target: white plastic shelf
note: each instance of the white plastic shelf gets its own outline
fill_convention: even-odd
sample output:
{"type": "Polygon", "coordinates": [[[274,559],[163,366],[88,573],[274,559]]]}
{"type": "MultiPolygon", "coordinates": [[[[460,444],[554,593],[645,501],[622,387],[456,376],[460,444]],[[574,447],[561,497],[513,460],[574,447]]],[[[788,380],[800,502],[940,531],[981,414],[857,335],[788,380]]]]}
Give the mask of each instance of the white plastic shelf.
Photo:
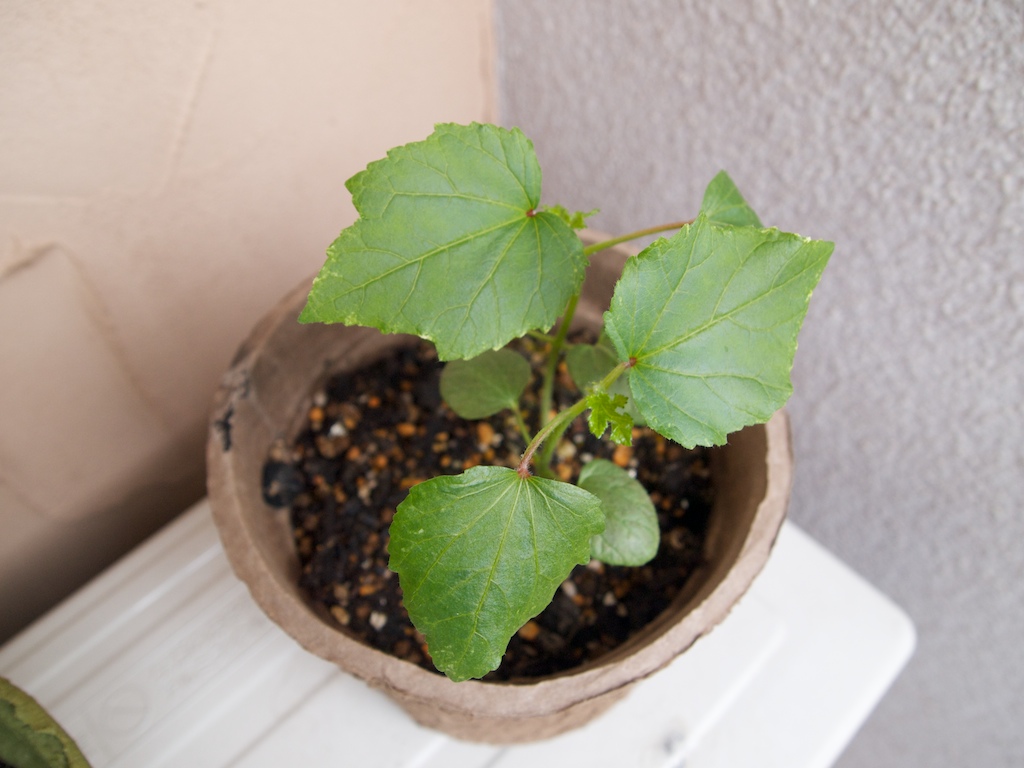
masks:
{"type": "Polygon", "coordinates": [[[76,740],[94,767],[128,768],[170,766],[271,768],[283,765],[418,768],[524,768],[559,764],[587,766],[816,768],[831,765],[910,657],[915,641],[913,626],[903,612],[790,523],[785,524],[768,565],[726,621],[669,667],[636,687],[627,699],[583,729],[547,741],[511,748],[464,743],[419,727],[386,697],[306,652],[264,616],[229,569],[204,500],[0,649],[0,673],[36,697],[76,740]]]}

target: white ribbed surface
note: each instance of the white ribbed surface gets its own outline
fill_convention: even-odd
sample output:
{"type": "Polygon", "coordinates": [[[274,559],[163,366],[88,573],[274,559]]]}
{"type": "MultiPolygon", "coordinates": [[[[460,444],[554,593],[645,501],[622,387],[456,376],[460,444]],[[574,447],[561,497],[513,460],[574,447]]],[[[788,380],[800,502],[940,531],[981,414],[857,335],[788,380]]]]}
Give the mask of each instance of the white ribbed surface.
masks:
{"type": "Polygon", "coordinates": [[[260,612],[227,566],[205,500],[0,650],[0,671],[42,703],[77,741],[94,768],[157,768],[161,766],[275,768],[284,765],[425,768],[535,768],[548,765],[651,766],[800,768],[829,766],[909,657],[915,640],[912,626],[900,610],[788,523],[784,528],[768,566],[727,621],[668,668],[637,687],[627,699],[586,728],[546,742],[506,749],[459,742],[417,726],[387,698],[301,649],[260,612]]]}

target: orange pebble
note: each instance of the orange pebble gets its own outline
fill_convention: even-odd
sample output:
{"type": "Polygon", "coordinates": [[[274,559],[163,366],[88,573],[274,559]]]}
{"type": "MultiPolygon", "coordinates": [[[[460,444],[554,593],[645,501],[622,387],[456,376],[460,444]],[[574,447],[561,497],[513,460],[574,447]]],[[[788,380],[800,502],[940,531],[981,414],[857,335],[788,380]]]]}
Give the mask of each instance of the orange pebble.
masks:
{"type": "Polygon", "coordinates": [[[495,431],[489,422],[480,422],[477,426],[476,430],[479,444],[482,446],[489,446],[491,443],[495,435],[495,431]]]}
{"type": "Polygon", "coordinates": [[[617,466],[623,468],[627,467],[632,456],[632,450],[628,446],[622,445],[617,445],[613,453],[612,460],[617,466]]]}
{"type": "Polygon", "coordinates": [[[533,641],[539,636],[540,630],[540,626],[535,621],[531,620],[518,630],[518,635],[523,639],[529,642],[533,641]]]}

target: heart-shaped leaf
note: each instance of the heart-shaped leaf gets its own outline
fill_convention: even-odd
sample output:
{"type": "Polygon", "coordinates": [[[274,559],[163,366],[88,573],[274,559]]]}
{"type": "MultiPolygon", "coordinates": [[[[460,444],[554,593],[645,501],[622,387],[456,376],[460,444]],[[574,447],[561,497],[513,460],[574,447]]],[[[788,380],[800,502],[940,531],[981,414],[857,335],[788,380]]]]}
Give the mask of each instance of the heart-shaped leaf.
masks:
{"type": "Polygon", "coordinates": [[[710,223],[721,226],[752,226],[760,228],[762,225],[757,215],[748,205],[727,173],[721,170],[712,180],[706,189],[701,206],[701,211],[710,223]]]}
{"type": "Polygon", "coordinates": [[[550,603],[555,591],[575,565],[589,562],[591,538],[605,527],[599,499],[574,485],[536,477],[522,477],[514,470],[501,467],[474,467],[460,475],[438,477],[414,486],[397,511],[390,529],[390,567],[399,574],[404,603],[415,626],[425,635],[434,665],[455,681],[480,677],[498,666],[513,633],[550,603]]]}
{"type": "Polygon", "coordinates": [[[440,391],[443,398],[456,413],[465,419],[478,419],[485,418],[506,409],[517,409],[520,396],[529,382],[532,368],[525,358],[508,348],[498,350],[490,350],[469,360],[456,360],[448,363],[442,371],[440,382],[440,391]]]}
{"type": "Polygon", "coordinates": [[[791,392],[790,374],[799,330],[807,310],[809,298],[833,250],[833,244],[768,229],[713,226],[703,214],[670,239],[661,239],[627,262],[605,317],[605,327],[622,360],[636,359],[628,374],[635,403],[651,428],[685,446],[722,444],[730,432],[750,424],[762,423],[784,404],[791,392]]]}
{"type": "Polygon", "coordinates": [[[412,333],[433,341],[442,360],[465,359],[502,346],[530,330],[551,328],[583,281],[586,260],[581,243],[569,225],[554,213],[539,210],[541,174],[531,142],[518,129],[508,130],[495,126],[442,124],[426,140],[391,149],[386,158],[373,163],[346,183],[360,218],[334,241],[299,319],[303,322],[337,322],[375,327],[383,331],[412,333]]]}
{"type": "Polygon", "coordinates": [[[591,557],[611,565],[638,566],[647,563],[656,555],[660,540],[660,529],[655,508],[643,486],[623,469],[605,459],[597,459],[586,464],[580,474],[578,483],[580,487],[590,492],[600,499],[606,522],[605,530],[592,539],[591,557]]]}

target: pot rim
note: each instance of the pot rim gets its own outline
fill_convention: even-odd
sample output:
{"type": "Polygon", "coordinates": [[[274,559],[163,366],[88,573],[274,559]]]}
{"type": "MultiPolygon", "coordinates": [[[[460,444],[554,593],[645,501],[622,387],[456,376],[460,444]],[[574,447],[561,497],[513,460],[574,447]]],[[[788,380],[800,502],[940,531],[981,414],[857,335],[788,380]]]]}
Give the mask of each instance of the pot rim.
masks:
{"type": "MultiPolygon", "coordinates": [[[[252,367],[281,324],[293,321],[308,289],[308,280],[294,290],[258,324],[239,351],[216,396],[207,447],[208,489],[214,519],[230,564],[263,611],[307,650],[338,665],[344,670],[408,702],[481,718],[534,717],[561,712],[579,703],[620,690],[662,668],[721,621],[761,571],[784,519],[793,475],[788,418],[781,410],[766,424],[745,428],[764,431],[766,486],[746,534],[724,578],[686,612],[679,621],[638,642],[629,641],[625,652],[620,648],[585,666],[528,682],[485,682],[474,680],[459,683],[361,643],[328,624],[294,593],[285,589],[265,561],[242,502],[246,495],[240,485],[252,477],[252,466],[240,463],[237,450],[232,450],[232,417],[250,394],[252,367]]],[[[356,345],[365,345],[382,336],[367,329],[352,329],[356,345]]],[[[617,261],[624,261],[634,250],[617,246],[617,261]]],[[[585,233],[587,240],[600,240],[598,233],[585,233]]]]}

